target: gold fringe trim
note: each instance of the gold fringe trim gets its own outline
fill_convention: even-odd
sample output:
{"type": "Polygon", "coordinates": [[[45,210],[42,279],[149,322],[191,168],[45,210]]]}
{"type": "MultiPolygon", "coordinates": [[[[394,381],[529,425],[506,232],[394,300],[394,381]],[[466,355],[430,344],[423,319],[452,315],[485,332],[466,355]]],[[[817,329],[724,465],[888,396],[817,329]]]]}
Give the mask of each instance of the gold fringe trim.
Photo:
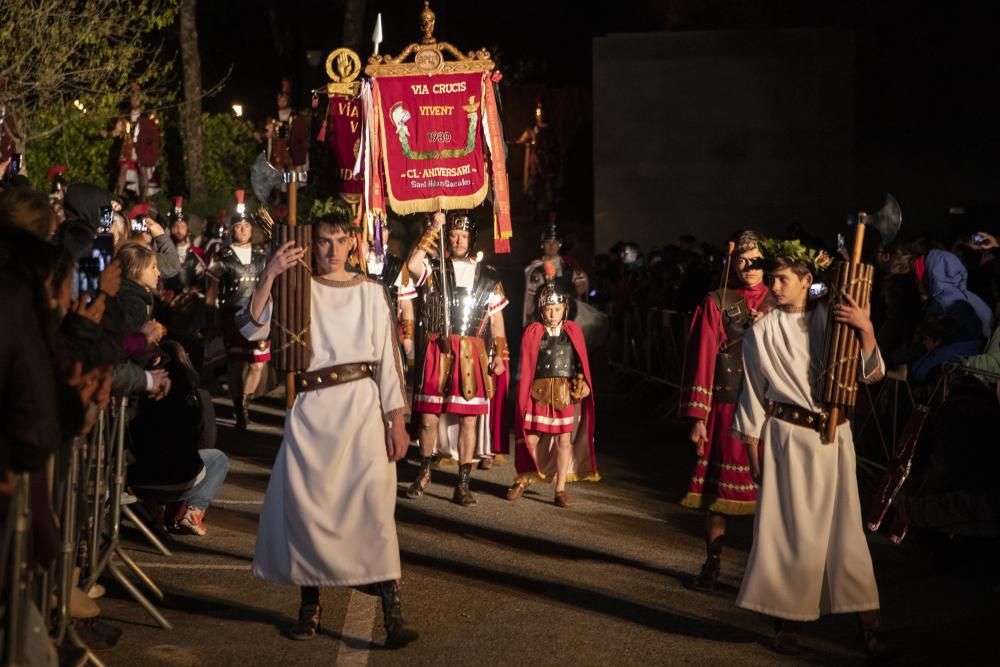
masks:
{"type": "Polygon", "coordinates": [[[756,501],[742,501],[707,497],[697,493],[688,493],[680,503],[684,507],[717,513],[738,516],[754,515],[756,506],[756,501]]]}
{"type": "Polygon", "coordinates": [[[710,461],[702,458],[698,460],[696,465],[704,464],[712,467],[728,471],[743,472],[749,473],[750,469],[749,465],[744,466],[740,465],[724,463],[716,461],[710,461]]]}
{"type": "Polygon", "coordinates": [[[695,386],[688,387],[687,390],[704,394],[711,397],[712,393],[711,388],[706,387],[697,385],[693,385],[695,386]]]}
{"type": "MultiPolygon", "coordinates": [[[[734,484],[727,482],[718,481],[713,479],[712,481],[719,487],[736,491],[749,491],[757,488],[755,484],[734,484]]],[[[694,476],[691,481],[695,483],[704,484],[706,478],[694,476]]]]}
{"type": "MultiPolygon", "coordinates": [[[[516,477],[515,482],[527,486],[536,482],[554,482],[557,475],[553,474],[547,477],[544,473],[525,473],[516,477]]],[[[601,480],[600,473],[569,473],[567,476],[567,483],[574,483],[584,481],[596,482],[601,480]]]]}
{"type": "Polygon", "coordinates": [[[711,412],[711,405],[695,401],[688,402],[682,403],[682,407],[693,407],[705,410],[707,412],[711,412]]]}

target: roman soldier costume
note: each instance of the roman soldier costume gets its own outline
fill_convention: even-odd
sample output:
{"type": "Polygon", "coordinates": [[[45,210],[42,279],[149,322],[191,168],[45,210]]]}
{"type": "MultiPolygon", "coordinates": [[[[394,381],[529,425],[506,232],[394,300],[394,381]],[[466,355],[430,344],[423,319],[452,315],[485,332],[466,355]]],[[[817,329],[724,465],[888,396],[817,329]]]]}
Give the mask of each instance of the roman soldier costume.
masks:
{"type": "MultiPolygon", "coordinates": [[[[166,282],[167,288],[179,293],[184,289],[198,285],[203,277],[207,266],[205,254],[203,250],[195,244],[189,231],[184,239],[173,238],[181,268],[180,272],[177,276],[166,282]]],[[[168,215],[168,224],[172,227],[176,222],[188,222],[187,213],[184,209],[184,202],[183,197],[177,195],[174,199],[174,208],[168,215]]]]}
{"type": "MultiPolygon", "coordinates": [[[[251,341],[241,335],[236,320],[236,314],[248,305],[258,282],[265,269],[267,256],[264,248],[248,244],[242,247],[230,245],[220,251],[213,262],[212,273],[218,280],[218,302],[223,340],[231,370],[234,364],[253,363],[263,363],[270,360],[270,344],[268,340],[251,341]]],[[[230,392],[234,405],[237,427],[244,428],[248,422],[248,407],[251,396],[241,383],[241,373],[231,373],[230,392]]],[[[236,190],[237,208],[230,222],[232,226],[240,222],[251,222],[252,218],[246,213],[242,190],[236,190]]]]}
{"type": "MultiPolygon", "coordinates": [[[[540,320],[544,306],[562,304],[566,306],[562,322],[554,325],[537,321],[528,326],[522,338],[520,366],[515,416],[516,439],[515,464],[518,475],[507,496],[511,501],[519,498],[529,484],[538,481],[552,481],[559,471],[566,476],[566,482],[599,481],[594,446],[594,429],[595,415],[593,394],[586,390],[593,387],[586,345],[580,327],[565,317],[572,299],[555,281],[554,268],[549,265],[550,279],[541,290],[537,302],[540,320]],[[558,471],[557,447],[550,441],[556,437],[575,433],[570,443],[571,455],[566,470],[558,471]]],[[[557,491],[555,504],[564,507],[569,505],[568,495],[557,491]]]]}
{"type": "MultiPolygon", "coordinates": [[[[492,349],[488,348],[484,337],[492,316],[501,312],[509,304],[495,268],[468,257],[475,242],[476,226],[468,214],[451,215],[444,233],[456,230],[469,232],[469,250],[464,257],[448,257],[443,260],[446,283],[441,285],[441,259],[425,256],[422,273],[414,283],[424,291],[421,313],[425,342],[422,372],[415,395],[413,408],[415,413],[440,415],[436,451],[442,456],[460,460],[460,474],[454,500],[464,505],[475,504],[475,499],[468,489],[472,463],[461,461],[458,444],[448,437],[448,417],[479,417],[474,458],[490,460],[497,449],[491,433],[492,418],[499,410],[498,400],[503,398],[509,374],[491,375],[491,360],[497,356],[507,361],[506,339],[491,330],[492,349]]],[[[420,495],[430,478],[431,454],[423,452],[420,471],[406,494],[414,499],[420,495]]],[[[417,247],[428,253],[434,249],[438,232],[429,229],[417,247]]]]}
{"type": "Polygon", "coordinates": [[[275,169],[291,171],[306,169],[308,159],[309,135],[305,120],[298,116],[288,104],[290,100],[290,82],[283,79],[278,96],[279,100],[283,97],[287,103],[280,104],[274,116],[267,120],[267,160],[275,169]]]}
{"type": "MultiPolygon", "coordinates": [[[[546,283],[545,262],[549,262],[555,268],[555,275],[550,279],[563,294],[574,296],[587,293],[589,283],[587,275],[571,258],[558,254],[555,258],[542,257],[534,260],[525,268],[525,279],[526,283],[523,322],[525,326],[534,321],[537,310],[537,299],[539,291],[546,283]]],[[[548,241],[556,241],[562,247],[562,237],[556,225],[552,224],[546,226],[541,236],[543,246],[548,241]]],[[[574,319],[571,314],[569,319],[574,319]]]]}
{"type": "MultiPolygon", "coordinates": [[[[774,305],[773,297],[764,282],[751,286],[742,284],[734,277],[727,288],[710,292],[694,314],[687,344],[683,373],[682,416],[705,422],[707,440],[695,466],[687,494],[681,502],[684,506],[730,516],[754,514],[757,491],[751,476],[744,443],[731,436],[731,424],[743,377],[742,340],[753,322],[751,311],[766,312],[774,305]]],[[[721,568],[722,536],[709,541],[707,560],[694,584],[696,588],[709,589],[713,587],[721,568]]],[[[761,237],[751,232],[737,237],[742,240],[733,257],[755,247],[761,237]]]]}

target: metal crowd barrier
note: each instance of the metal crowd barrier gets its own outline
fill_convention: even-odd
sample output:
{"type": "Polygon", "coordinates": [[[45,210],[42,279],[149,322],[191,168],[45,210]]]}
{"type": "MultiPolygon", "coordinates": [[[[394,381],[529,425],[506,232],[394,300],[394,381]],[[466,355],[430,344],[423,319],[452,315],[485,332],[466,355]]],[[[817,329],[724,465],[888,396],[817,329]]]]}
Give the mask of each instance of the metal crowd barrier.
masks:
{"type": "Polygon", "coordinates": [[[58,515],[62,547],[50,571],[34,574],[31,567],[30,477],[28,473],[19,474],[3,526],[0,561],[3,578],[0,590],[3,636],[0,657],[2,667],[18,667],[26,662],[26,644],[32,603],[50,623],[49,635],[58,646],[66,642],[85,650],[88,664],[103,667],[102,661],[87,647],[74,630],[69,612],[74,570],[79,564],[86,577],[81,587],[86,592],[105,572],[115,578],[129,594],[164,629],[173,629],[171,624],[129,578],[117,562],[122,562],[159,601],[164,594],[123,549],[120,538],[121,520],[126,517],[156,549],[168,557],[172,553],[122,500],[125,490],[125,444],[128,398],[115,401],[98,415],[97,421],[88,438],[74,438],[70,446],[57,454],[53,469],[53,507],[58,515]],[[55,605],[49,608],[54,593],[55,605]]]}
{"type": "Polygon", "coordinates": [[[655,307],[644,310],[634,306],[625,316],[621,332],[622,338],[621,361],[611,360],[610,365],[616,372],[637,378],[639,382],[633,384],[632,388],[637,391],[644,391],[647,385],[655,385],[665,392],[661,407],[656,413],[671,418],[678,412],[682,387],[681,377],[685,342],[689,314],[677,310],[655,307]]]}

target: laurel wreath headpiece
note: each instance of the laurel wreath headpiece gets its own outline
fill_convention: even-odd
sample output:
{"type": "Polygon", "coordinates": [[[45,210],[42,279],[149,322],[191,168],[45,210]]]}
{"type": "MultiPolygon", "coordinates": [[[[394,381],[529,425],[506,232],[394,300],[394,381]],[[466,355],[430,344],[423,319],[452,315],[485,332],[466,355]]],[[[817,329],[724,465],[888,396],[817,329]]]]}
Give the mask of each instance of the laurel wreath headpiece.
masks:
{"type": "Polygon", "coordinates": [[[766,258],[770,260],[781,259],[789,263],[805,266],[815,275],[829,268],[833,260],[831,256],[824,251],[808,248],[798,240],[781,240],[768,238],[759,243],[759,248],[766,258]]]}

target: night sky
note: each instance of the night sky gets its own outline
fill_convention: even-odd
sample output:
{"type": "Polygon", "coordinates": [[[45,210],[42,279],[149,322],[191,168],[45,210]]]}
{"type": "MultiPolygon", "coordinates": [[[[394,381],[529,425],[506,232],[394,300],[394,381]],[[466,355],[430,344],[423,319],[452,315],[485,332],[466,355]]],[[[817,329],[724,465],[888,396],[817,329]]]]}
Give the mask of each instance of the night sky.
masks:
{"type": "MultiPolygon", "coordinates": [[[[878,199],[885,181],[909,180],[912,192],[937,191],[938,199],[925,203],[939,210],[945,200],[979,211],[984,219],[1000,216],[997,157],[1000,146],[1000,96],[995,92],[1000,78],[1000,41],[995,38],[999,10],[971,2],[925,4],[896,0],[825,3],[787,0],[692,0],[616,2],[593,9],[581,2],[512,0],[488,3],[465,0],[435,0],[431,5],[437,16],[436,36],[465,50],[485,47],[493,53],[507,82],[588,88],[591,84],[591,39],[611,33],[733,29],[834,28],[854,33],[856,46],[855,128],[859,199],[878,199]]],[[[232,73],[223,91],[205,102],[206,111],[228,111],[234,100],[244,103],[248,117],[260,120],[272,110],[280,79],[287,76],[293,83],[293,107],[308,106],[308,89],[325,84],[324,56],[341,45],[343,3],[339,1],[201,0],[198,17],[205,87],[219,81],[232,66],[232,73]],[[320,50],[320,65],[311,68],[306,59],[306,51],[320,50]]],[[[363,31],[362,61],[371,53],[370,37],[377,11],[383,14],[384,40],[381,51],[395,54],[418,38],[420,0],[368,0],[363,31]]],[[[621,85],[630,85],[636,74],[623,71],[621,85]]]]}

